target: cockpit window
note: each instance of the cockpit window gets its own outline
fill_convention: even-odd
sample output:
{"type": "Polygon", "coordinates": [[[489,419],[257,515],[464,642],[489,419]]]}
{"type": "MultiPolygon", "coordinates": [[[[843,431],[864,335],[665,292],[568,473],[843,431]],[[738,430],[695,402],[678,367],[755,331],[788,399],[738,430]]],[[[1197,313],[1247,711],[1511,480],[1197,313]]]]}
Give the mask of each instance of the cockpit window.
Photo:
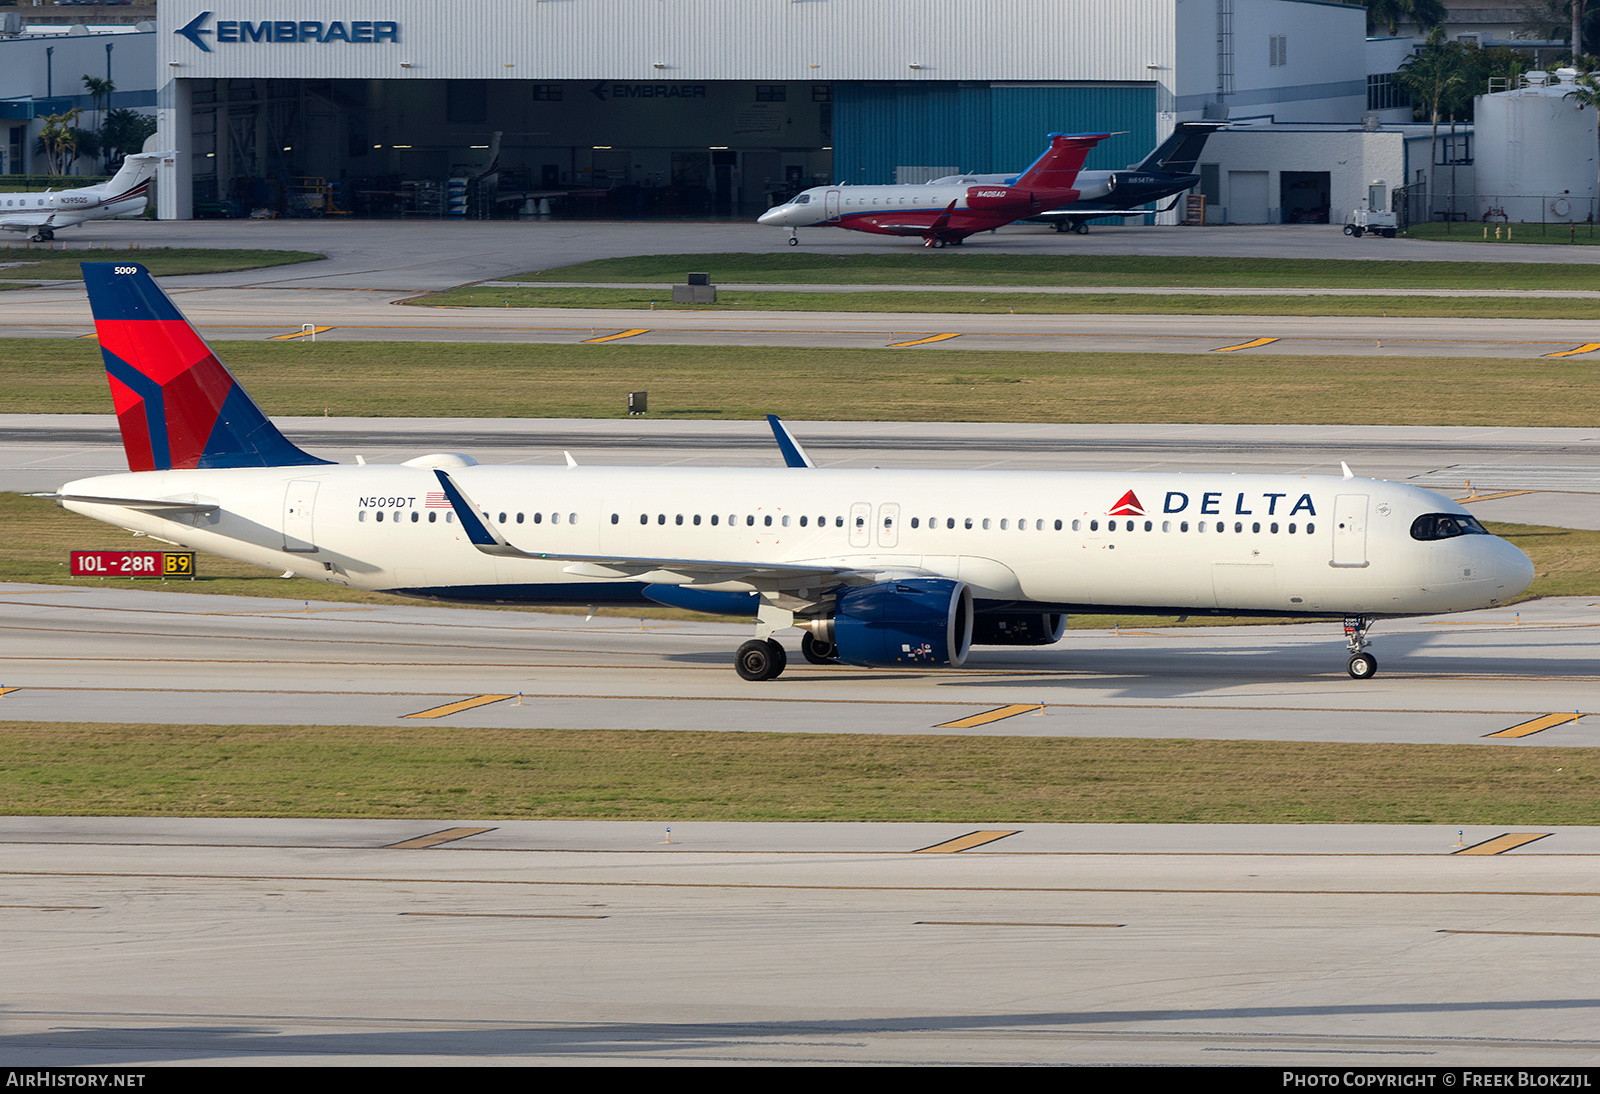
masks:
{"type": "Polygon", "coordinates": [[[1441,540],[1469,534],[1489,534],[1477,519],[1469,515],[1459,514],[1433,513],[1418,517],[1411,526],[1411,538],[1421,541],[1441,540]]]}
{"type": "Polygon", "coordinates": [[[800,205],[810,204],[811,196],[809,193],[801,193],[793,199],[793,204],[800,205]]]}

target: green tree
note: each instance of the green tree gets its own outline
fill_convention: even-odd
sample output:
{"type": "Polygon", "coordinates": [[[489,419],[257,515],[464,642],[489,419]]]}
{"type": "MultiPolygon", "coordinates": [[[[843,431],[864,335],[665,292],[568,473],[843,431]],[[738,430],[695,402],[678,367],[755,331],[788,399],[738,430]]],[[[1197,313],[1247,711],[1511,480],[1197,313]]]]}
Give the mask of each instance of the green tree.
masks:
{"type": "Polygon", "coordinates": [[[152,116],[125,109],[115,109],[108,112],[101,134],[101,151],[104,158],[104,171],[111,173],[120,167],[121,161],[128,154],[140,151],[146,141],[156,130],[156,119],[152,116]]]}
{"type": "Polygon", "coordinates": [[[60,114],[45,115],[36,146],[46,157],[50,175],[64,175],[76,159],[79,136],[84,132],[75,125],[82,112],[79,107],[60,114]]]}
{"type": "Polygon", "coordinates": [[[1433,28],[1444,22],[1448,13],[1441,0],[1366,0],[1367,14],[1367,27],[1369,34],[1384,32],[1391,36],[1397,35],[1400,22],[1412,23],[1420,29],[1433,28]]]}

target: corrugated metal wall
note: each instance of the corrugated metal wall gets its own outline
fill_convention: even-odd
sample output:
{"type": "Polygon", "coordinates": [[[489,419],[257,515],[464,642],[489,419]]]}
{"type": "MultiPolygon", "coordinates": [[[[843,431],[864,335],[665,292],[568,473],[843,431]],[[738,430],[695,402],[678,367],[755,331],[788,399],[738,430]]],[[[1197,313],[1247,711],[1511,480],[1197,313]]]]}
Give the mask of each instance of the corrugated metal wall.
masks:
{"type": "Polygon", "coordinates": [[[1157,143],[1157,89],[1155,85],[1089,86],[1034,86],[913,82],[840,82],[834,84],[834,160],[836,181],[854,184],[894,183],[896,166],[958,165],[962,172],[984,173],[1022,170],[1043,151],[1049,132],[1116,132],[1092,151],[1084,167],[1091,170],[1116,169],[1137,162],[1157,143]]]}

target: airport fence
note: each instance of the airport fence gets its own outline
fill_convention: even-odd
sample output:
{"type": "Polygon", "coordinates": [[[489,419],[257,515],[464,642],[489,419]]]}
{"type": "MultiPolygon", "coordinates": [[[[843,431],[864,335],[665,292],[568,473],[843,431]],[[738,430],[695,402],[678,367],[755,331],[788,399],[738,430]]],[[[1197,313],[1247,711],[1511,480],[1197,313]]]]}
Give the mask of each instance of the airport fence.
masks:
{"type": "Polygon", "coordinates": [[[1511,239],[1540,239],[1556,242],[1600,240],[1595,229],[1600,216],[1600,199],[1573,195],[1568,192],[1537,195],[1511,195],[1466,193],[1429,195],[1425,189],[1413,187],[1394,190],[1393,201],[1403,229],[1432,224],[1427,234],[1460,235],[1467,238],[1502,238],[1507,228],[1511,239]]]}

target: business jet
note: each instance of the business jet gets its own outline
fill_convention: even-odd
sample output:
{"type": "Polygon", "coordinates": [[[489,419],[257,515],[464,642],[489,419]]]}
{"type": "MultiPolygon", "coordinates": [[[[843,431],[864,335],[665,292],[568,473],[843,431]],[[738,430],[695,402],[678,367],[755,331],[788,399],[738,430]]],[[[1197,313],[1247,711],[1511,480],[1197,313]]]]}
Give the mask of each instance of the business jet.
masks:
{"type": "Polygon", "coordinates": [[[1458,503],[1414,486],[1353,477],[1209,474],[819,469],[781,421],[770,419],[785,467],[736,469],[566,466],[485,466],[460,453],[423,454],[398,465],[336,465],[301,450],[278,432],[140,264],[84,264],[84,274],[130,472],[71,481],[50,497],[73,512],[174,544],[337,585],[438,600],[529,605],[656,605],[753,617],[755,632],[734,655],[737,672],[749,681],[778,677],[788,657],[775,632],[801,628],[800,652],[814,664],[930,668],[962,665],[973,645],[1039,646],[1059,640],[1067,611],[1345,617],[1351,677],[1370,678],[1377,668],[1367,632],[1379,617],[1459,611],[1499,605],[1529,586],[1533,566],[1516,547],[1486,532],[1458,503]]]}
{"type": "Polygon", "coordinates": [[[1056,134],[1051,134],[1048,150],[1021,174],[1004,181],[973,185],[964,182],[917,185],[856,186],[845,185],[813,187],[759,216],[758,223],[790,228],[789,245],[798,245],[798,227],[825,226],[899,236],[921,236],[925,246],[938,248],[963,242],[970,235],[992,229],[1066,205],[1081,198],[1074,182],[1090,149],[1111,134],[1056,134]]]}
{"type": "Polygon", "coordinates": [[[55,230],[106,217],[141,214],[147,206],[147,192],[159,166],[164,162],[170,163],[175,151],[128,154],[116,175],[100,185],[53,192],[0,194],[0,230],[32,233],[31,242],[46,242],[53,239],[55,230]]]}
{"type": "MultiPolygon", "coordinates": [[[[1173,133],[1140,162],[1118,171],[1081,171],[1073,184],[1081,196],[1073,203],[1026,218],[1052,224],[1057,231],[1088,234],[1087,222],[1098,217],[1144,211],[1145,206],[1170,196],[1175,200],[1162,211],[1170,210],[1183,195],[1201,181],[1194,169],[1208,137],[1226,122],[1179,122],[1173,133]]],[[[989,175],[953,175],[934,180],[930,185],[1012,185],[1016,177],[993,173],[989,175]]]]}

